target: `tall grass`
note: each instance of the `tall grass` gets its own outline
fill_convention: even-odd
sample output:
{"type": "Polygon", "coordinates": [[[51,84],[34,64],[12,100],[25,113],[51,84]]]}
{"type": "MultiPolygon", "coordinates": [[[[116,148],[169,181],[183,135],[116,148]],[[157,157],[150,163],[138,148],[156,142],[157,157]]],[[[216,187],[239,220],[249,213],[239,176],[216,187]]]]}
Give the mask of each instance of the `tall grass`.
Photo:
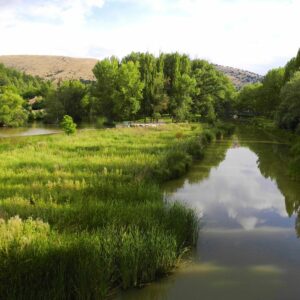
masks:
{"type": "Polygon", "coordinates": [[[198,229],[198,221],[194,212],[178,204],[165,205],[159,184],[164,181],[181,176],[186,172],[194,158],[201,158],[206,144],[213,139],[208,138],[208,131],[204,134],[200,125],[192,127],[187,125],[170,125],[152,129],[115,129],[83,131],[72,137],[62,135],[39,137],[6,139],[0,141],[0,299],[104,299],[114,287],[130,288],[151,281],[171,271],[186,248],[192,246],[196,241],[198,229]]]}

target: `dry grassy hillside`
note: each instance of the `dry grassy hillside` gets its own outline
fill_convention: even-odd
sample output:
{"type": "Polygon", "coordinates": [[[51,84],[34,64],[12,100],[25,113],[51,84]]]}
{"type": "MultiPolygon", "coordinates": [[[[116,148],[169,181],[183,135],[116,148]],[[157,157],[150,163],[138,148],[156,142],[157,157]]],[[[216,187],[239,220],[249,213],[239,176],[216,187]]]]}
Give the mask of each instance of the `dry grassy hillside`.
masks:
{"type": "MultiPolygon", "coordinates": [[[[28,74],[35,75],[47,79],[57,81],[61,79],[78,79],[86,81],[93,80],[94,78],[92,70],[98,59],[80,58],[74,58],[59,56],[46,56],[24,55],[18,55],[16,56],[0,56],[0,62],[7,66],[23,71],[28,74]]],[[[260,75],[250,72],[234,68],[215,65],[217,69],[225,73],[233,82],[237,88],[240,88],[246,84],[256,82],[262,79],[260,75]]]]}
{"type": "Polygon", "coordinates": [[[0,62],[9,67],[11,67],[24,72],[28,74],[38,76],[42,78],[57,81],[61,79],[74,79],[89,80],[93,80],[94,78],[92,70],[97,61],[96,59],[80,58],[74,58],[59,56],[46,56],[24,55],[19,55],[17,56],[0,56],[0,62]]]}

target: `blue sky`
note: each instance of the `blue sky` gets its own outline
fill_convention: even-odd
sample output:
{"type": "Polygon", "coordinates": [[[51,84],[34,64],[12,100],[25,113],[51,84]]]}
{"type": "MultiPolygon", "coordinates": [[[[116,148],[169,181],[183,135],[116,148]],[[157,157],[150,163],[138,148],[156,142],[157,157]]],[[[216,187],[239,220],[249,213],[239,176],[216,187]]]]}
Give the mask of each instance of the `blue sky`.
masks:
{"type": "Polygon", "coordinates": [[[1,40],[0,55],[22,54],[63,55],[78,57],[90,57],[103,58],[107,56],[114,55],[121,57],[133,51],[148,51],[153,53],[178,51],[188,54],[192,57],[203,58],[215,63],[246,69],[263,74],[270,68],[284,65],[288,59],[295,55],[300,45],[300,0],[294,0],[38,0],[0,0],[0,28],[1,40]]]}

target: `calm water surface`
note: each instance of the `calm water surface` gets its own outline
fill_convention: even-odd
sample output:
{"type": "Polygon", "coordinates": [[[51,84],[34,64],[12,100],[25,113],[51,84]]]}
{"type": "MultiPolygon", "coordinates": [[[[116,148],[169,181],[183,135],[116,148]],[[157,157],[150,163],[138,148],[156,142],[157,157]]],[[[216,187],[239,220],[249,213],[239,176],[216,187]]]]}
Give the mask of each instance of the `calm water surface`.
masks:
{"type": "Polygon", "coordinates": [[[46,125],[42,123],[34,123],[27,126],[28,127],[14,128],[1,128],[0,126],[0,138],[10,137],[23,136],[28,136],[45,135],[54,134],[60,132],[59,128],[55,126],[46,125]]]}
{"type": "Polygon", "coordinates": [[[240,128],[232,139],[219,142],[209,147],[204,161],[196,164],[186,178],[169,183],[165,188],[167,201],[179,201],[195,209],[202,220],[202,226],[197,247],[190,260],[172,275],[161,281],[139,290],[135,290],[119,295],[117,299],[176,299],[233,300],[237,299],[266,300],[300,300],[300,294],[300,217],[300,183],[291,181],[287,175],[288,147],[273,136],[240,128]]]}

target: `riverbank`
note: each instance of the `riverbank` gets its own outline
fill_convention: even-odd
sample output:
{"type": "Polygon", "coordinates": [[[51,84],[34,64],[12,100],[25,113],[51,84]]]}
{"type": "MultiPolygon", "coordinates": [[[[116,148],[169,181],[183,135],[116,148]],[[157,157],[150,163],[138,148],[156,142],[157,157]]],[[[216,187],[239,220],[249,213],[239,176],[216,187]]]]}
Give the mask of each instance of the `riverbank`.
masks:
{"type": "Polygon", "coordinates": [[[177,125],[173,124],[149,129],[140,128],[112,129],[79,132],[76,136],[65,136],[61,134],[49,136],[3,139],[0,145],[0,234],[1,238],[0,251],[0,296],[4,299],[104,299],[114,287],[130,288],[151,281],[171,271],[187,248],[195,244],[198,231],[197,217],[193,211],[179,204],[165,205],[159,183],[182,176],[189,168],[193,159],[202,158],[205,146],[217,136],[221,137],[223,131],[205,128],[199,125],[177,125]]]}

